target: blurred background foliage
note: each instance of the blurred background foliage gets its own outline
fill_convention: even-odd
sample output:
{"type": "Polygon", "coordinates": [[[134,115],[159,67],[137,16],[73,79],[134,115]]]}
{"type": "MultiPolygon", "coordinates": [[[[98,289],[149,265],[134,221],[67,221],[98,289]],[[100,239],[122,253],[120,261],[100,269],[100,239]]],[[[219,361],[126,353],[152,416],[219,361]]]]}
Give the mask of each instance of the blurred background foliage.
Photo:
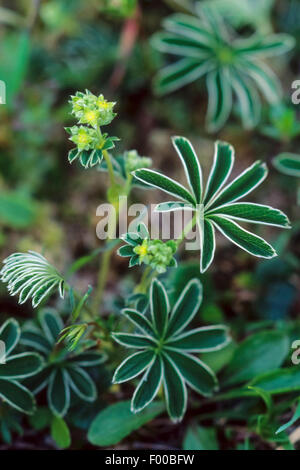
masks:
{"type": "MultiPolygon", "coordinates": [[[[96,237],[96,208],[105,198],[105,176],[100,172],[82,169],[67,162],[67,153],[71,147],[64,129],[72,120],[68,103],[69,95],[87,88],[96,94],[103,93],[108,100],[117,101],[118,118],[113,121],[111,134],[119,136],[118,151],[134,148],[141,154],[153,158],[154,166],[183,181],[184,176],[177,164],[170,142],[170,135],[185,135],[194,143],[205,169],[209,169],[214,140],[218,138],[230,142],[236,149],[236,173],[240,172],[258,158],[267,162],[270,172],[269,182],[256,192],[256,202],[273,205],[287,212],[294,228],[281,234],[276,230],[267,229],[269,237],[279,251],[279,257],[268,261],[259,261],[238,250],[221,238],[214,265],[201,279],[204,284],[205,299],[200,313],[203,324],[223,322],[230,324],[236,342],[263,328],[289,329],[293,338],[300,332],[299,314],[300,222],[296,194],[300,180],[279,173],[272,165],[273,157],[283,151],[299,153],[300,137],[299,107],[291,103],[291,82],[299,77],[300,17],[300,0],[201,0],[221,13],[232,26],[245,36],[251,33],[287,32],[297,39],[297,47],[286,57],[280,57],[274,62],[284,90],[284,99],[280,106],[272,107],[264,103],[261,124],[252,131],[242,130],[235,114],[217,135],[206,134],[204,123],[207,101],[203,83],[198,81],[163,98],[153,95],[152,79],[165,60],[149,43],[150,36],[160,29],[161,20],[174,11],[190,12],[194,2],[187,0],[91,0],[84,2],[77,0],[2,0],[0,10],[0,79],[5,81],[7,89],[6,104],[0,107],[0,259],[15,251],[32,249],[45,254],[63,271],[78,257],[86,254],[102,244],[96,237]]],[[[217,448],[252,448],[247,435],[241,433],[237,425],[224,429],[221,424],[217,430],[195,424],[185,434],[178,428],[170,434],[168,424],[157,419],[152,426],[136,437],[136,441],[148,442],[153,450],[158,441],[172,448],[198,446],[217,448]]],[[[111,267],[107,298],[108,310],[121,307],[124,297],[131,291],[137,272],[128,272],[126,261],[115,256],[111,267]]],[[[200,277],[197,253],[187,252],[185,262],[166,279],[175,294],[179,293],[191,277],[200,277]]],[[[0,286],[1,321],[11,315],[23,320],[31,316],[29,305],[19,307],[0,286]]],[[[76,281],[79,289],[95,281],[96,270],[92,266],[77,273],[76,281]]],[[[210,364],[217,371],[233,356],[232,345],[226,353],[211,355],[210,364]]],[[[134,189],[135,200],[147,203],[162,202],[155,193],[134,189]]],[[[90,405],[86,405],[84,418],[81,406],[70,419],[86,430],[90,405]]],[[[258,431],[254,439],[256,448],[269,448],[258,431]]],[[[239,416],[246,412],[244,403],[239,411],[239,416]]],[[[117,399],[122,397],[120,390],[115,390],[117,399]]],[[[288,353],[284,359],[289,366],[290,360],[288,353]]]]}

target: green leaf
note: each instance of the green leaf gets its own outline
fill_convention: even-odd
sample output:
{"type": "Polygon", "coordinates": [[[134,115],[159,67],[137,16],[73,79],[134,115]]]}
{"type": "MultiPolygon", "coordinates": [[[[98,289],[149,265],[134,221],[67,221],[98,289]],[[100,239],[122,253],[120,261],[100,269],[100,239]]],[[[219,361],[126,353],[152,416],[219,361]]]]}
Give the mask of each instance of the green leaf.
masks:
{"type": "Polygon", "coordinates": [[[162,95],[176,90],[198,79],[212,70],[214,66],[213,61],[205,60],[199,64],[199,60],[188,58],[184,58],[162,69],[155,78],[154,83],[154,88],[157,94],[162,95]]]}
{"type": "Polygon", "coordinates": [[[120,401],[107,407],[96,416],[89,429],[88,436],[89,442],[94,445],[104,447],[111,446],[117,444],[133,432],[146,424],[160,414],[161,414],[164,409],[164,405],[162,403],[158,402],[150,404],[145,410],[137,414],[133,414],[130,409],[130,401],[120,401]]]}
{"type": "MultiPolygon", "coordinates": [[[[284,360],[288,352],[289,347],[287,335],[279,331],[263,331],[250,336],[243,341],[236,349],[231,361],[224,371],[224,384],[231,385],[243,382],[251,379],[265,372],[273,370],[279,367],[284,360]]],[[[259,383],[253,383],[256,387],[263,388],[259,383]]]]}
{"type": "Polygon", "coordinates": [[[14,295],[19,294],[19,303],[22,304],[30,297],[32,297],[32,304],[35,309],[55,288],[58,289],[61,298],[64,298],[64,280],[55,268],[40,254],[30,250],[28,253],[14,253],[3,261],[4,265],[1,270],[1,280],[8,283],[8,288],[10,295],[14,295]]]}
{"type": "Polygon", "coordinates": [[[277,255],[277,254],[273,247],[262,238],[246,230],[241,227],[235,222],[228,219],[222,216],[210,215],[209,217],[213,222],[217,229],[226,237],[232,242],[249,253],[255,256],[259,257],[268,258],[272,258],[277,255]]]}
{"type": "Polygon", "coordinates": [[[163,371],[161,358],[157,355],[152,363],[145,373],[138,385],[136,389],[132,398],[131,407],[132,412],[136,413],[140,411],[152,402],[157,394],[161,384],[163,371]]]}
{"type": "Polygon", "coordinates": [[[50,426],[53,415],[46,405],[45,407],[40,407],[36,410],[34,414],[29,417],[29,419],[30,425],[34,428],[32,429],[38,430],[38,431],[46,428],[50,426]]]}
{"type": "Polygon", "coordinates": [[[169,302],[167,294],[162,284],[156,279],[154,279],[151,284],[150,291],[150,306],[151,314],[155,328],[161,338],[163,336],[167,326],[168,313],[170,308],[169,306],[169,302]]]}
{"type": "Polygon", "coordinates": [[[215,252],[215,232],[213,224],[208,219],[204,219],[203,223],[201,223],[201,219],[198,224],[201,236],[201,240],[200,263],[200,272],[203,273],[208,269],[213,260],[215,252]]]}
{"type": "Polygon", "coordinates": [[[238,105],[242,121],[243,127],[246,129],[253,129],[258,123],[260,118],[261,112],[261,104],[260,99],[258,93],[256,89],[250,80],[243,72],[239,73],[236,70],[236,74],[232,74],[232,85],[238,101],[238,105]]]}
{"type": "Polygon", "coordinates": [[[133,334],[121,333],[113,333],[112,336],[118,343],[124,346],[131,348],[145,348],[154,347],[155,343],[153,339],[149,337],[142,335],[133,334]]]}
{"type": "Polygon", "coordinates": [[[156,205],[154,212],[170,212],[180,210],[194,210],[194,206],[193,205],[185,204],[187,203],[168,201],[170,202],[159,203],[161,204],[156,205]]]}
{"type": "Polygon", "coordinates": [[[67,375],[63,369],[57,369],[53,371],[51,376],[47,393],[49,406],[54,415],[63,416],[67,413],[70,403],[70,390],[67,375]]]}
{"type": "Polygon", "coordinates": [[[35,410],[35,402],[34,397],[30,391],[18,382],[5,380],[0,379],[0,398],[11,406],[19,411],[23,412],[27,414],[32,414],[35,410]]]}
{"type": "Polygon", "coordinates": [[[97,365],[101,364],[106,360],[106,356],[105,354],[91,351],[87,351],[75,356],[72,360],[78,365],[84,367],[93,367],[97,365]]]}
{"type": "Polygon", "coordinates": [[[214,428],[209,428],[193,425],[195,426],[189,426],[183,440],[183,450],[219,450],[219,448],[216,431],[214,428]]]}
{"type": "Polygon", "coordinates": [[[54,309],[49,308],[39,311],[39,320],[45,335],[48,340],[52,345],[56,343],[63,327],[63,323],[58,313],[54,309]]]}
{"type": "Polygon", "coordinates": [[[293,415],[291,419],[287,422],[281,426],[277,429],[276,434],[286,430],[287,429],[300,419],[300,401],[298,401],[298,403],[293,415]]]}
{"type": "Polygon", "coordinates": [[[170,337],[176,335],[182,331],[192,320],[198,311],[202,301],[202,285],[198,279],[192,279],[188,283],[178,299],[172,310],[169,321],[167,333],[167,337],[170,337]]]}
{"type": "Polygon", "coordinates": [[[282,95],[282,90],[280,82],[277,77],[271,69],[266,65],[260,61],[256,60],[255,62],[253,61],[243,60],[241,63],[241,68],[246,68],[249,75],[255,82],[261,92],[269,103],[274,104],[279,103],[282,95]]]}
{"type": "Polygon", "coordinates": [[[160,51],[181,56],[188,58],[194,58],[202,60],[208,57],[210,51],[208,50],[206,45],[195,39],[181,36],[170,33],[164,32],[159,32],[152,36],[151,41],[153,47],[160,51]]]}
{"type": "Polygon", "coordinates": [[[130,245],[124,245],[120,247],[117,252],[119,256],[123,257],[127,257],[135,255],[134,254],[133,247],[130,245]]]}
{"type": "Polygon", "coordinates": [[[137,311],[133,309],[123,309],[122,312],[128,319],[144,333],[152,335],[156,335],[151,324],[147,318],[143,315],[137,311]]]}
{"type": "Polygon", "coordinates": [[[300,177],[300,155],[295,154],[286,152],[278,155],[273,159],[273,164],[277,170],[281,172],[282,173],[292,176],[300,177]]]}
{"type": "Polygon", "coordinates": [[[214,148],[214,160],[212,168],[209,175],[206,187],[203,203],[207,204],[214,196],[223,186],[227,180],[232,170],[234,162],[234,148],[229,144],[225,142],[220,141],[216,141],[214,148]]]}
{"type": "Polygon", "coordinates": [[[182,36],[186,36],[196,40],[204,45],[205,43],[208,47],[213,39],[212,34],[205,28],[204,28],[202,23],[199,18],[191,15],[177,13],[167,17],[163,21],[163,25],[165,29],[169,31],[177,34],[182,36]]]}
{"type": "Polygon", "coordinates": [[[166,343],[167,348],[174,348],[191,352],[209,352],[214,351],[220,349],[224,347],[230,342],[230,338],[228,332],[228,327],[221,325],[216,326],[210,326],[197,328],[184,333],[169,339],[166,343]]]}
{"type": "Polygon", "coordinates": [[[51,343],[43,336],[39,330],[31,330],[27,329],[22,332],[22,335],[20,341],[21,344],[37,351],[45,354],[48,355],[51,353],[52,347],[51,343]]]}
{"type": "Polygon", "coordinates": [[[287,52],[293,48],[295,44],[295,40],[292,36],[285,34],[274,34],[272,35],[254,35],[249,38],[237,41],[236,40],[236,45],[239,54],[248,55],[252,55],[262,57],[267,57],[275,55],[283,54],[287,52]]]}
{"type": "Polygon", "coordinates": [[[164,354],[163,359],[163,379],[165,395],[168,413],[171,418],[173,422],[179,422],[183,417],[186,410],[187,402],[187,392],[185,384],[182,376],[177,368],[174,364],[170,357],[164,354]]]}
{"type": "Polygon", "coordinates": [[[172,142],[183,164],[188,182],[197,203],[200,203],[202,195],[202,173],[198,158],[196,154],[192,145],[189,140],[183,137],[176,136],[172,138],[172,142]]]}
{"type": "Polygon", "coordinates": [[[217,388],[217,380],[215,375],[208,366],[198,359],[188,354],[183,353],[178,350],[167,351],[167,356],[171,359],[176,366],[180,374],[192,389],[201,394],[205,396],[211,396],[217,388]]]}
{"type": "Polygon", "coordinates": [[[207,74],[208,105],[206,117],[206,125],[209,132],[217,132],[224,124],[227,120],[231,111],[232,105],[232,99],[231,78],[229,72],[225,66],[223,69],[215,70],[207,74]]]}
{"type": "Polygon", "coordinates": [[[71,438],[69,429],[66,423],[62,418],[57,416],[53,416],[51,423],[51,436],[58,446],[60,448],[64,449],[69,447],[71,443],[71,438]]]}
{"type": "Polygon", "coordinates": [[[15,97],[20,91],[26,77],[30,56],[30,40],[28,32],[23,32],[19,31],[9,33],[7,30],[6,40],[2,43],[1,54],[0,74],[1,78],[6,84],[6,100],[8,108],[12,109],[15,97]]]}
{"type": "Polygon", "coordinates": [[[181,185],[175,181],[153,170],[145,169],[140,169],[133,172],[133,175],[139,180],[153,187],[155,187],[161,190],[195,205],[195,201],[192,195],[181,185]]]}
{"type": "Polygon", "coordinates": [[[232,219],[261,224],[279,226],[277,227],[290,228],[290,223],[286,215],[282,211],[273,208],[269,206],[253,203],[242,202],[240,203],[233,203],[226,205],[218,207],[212,211],[208,211],[207,215],[214,214],[224,215],[232,219]]]}
{"type": "Polygon", "coordinates": [[[266,178],[267,174],[267,166],[259,160],[252,165],[248,168],[235,179],[224,188],[209,206],[210,210],[217,207],[242,198],[255,189],[266,178]]]}
{"type": "Polygon", "coordinates": [[[138,352],[126,358],[116,370],[113,379],[113,383],[120,383],[125,382],[132,379],[136,377],[145,370],[145,368],[149,366],[151,362],[154,358],[154,352],[147,350],[145,351],[138,352]]]}
{"type": "Polygon", "coordinates": [[[18,192],[4,192],[2,189],[0,196],[0,215],[1,221],[4,225],[8,225],[14,228],[19,229],[25,228],[31,225],[34,221],[36,217],[36,206],[34,202],[29,198],[22,194],[18,192]]]}
{"type": "Polygon", "coordinates": [[[67,366],[66,372],[67,378],[70,386],[73,391],[77,396],[85,401],[93,402],[97,396],[97,391],[94,383],[90,376],[81,368],[77,366],[67,366]]]}
{"type": "Polygon", "coordinates": [[[18,323],[15,319],[11,318],[10,318],[1,326],[0,331],[0,340],[4,342],[5,344],[5,353],[7,357],[11,351],[12,352],[15,347],[17,344],[20,338],[20,328],[18,323]]]}
{"type": "Polygon", "coordinates": [[[5,364],[0,365],[0,379],[22,379],[34,375],[40,371],[43,366],[43,362],[42,358],[39,354],[35,353],[25,353],[27,352],[8,357],[5,364]]]}
{"type": "Polygon", "coordinates": [[[295,366],[288,368],[284,368],[268,372],[265,373],[255,378],[249,385],[260,388],[272,394],[278,394],[289,393],[300,390],[300,368],[295,366]]]}

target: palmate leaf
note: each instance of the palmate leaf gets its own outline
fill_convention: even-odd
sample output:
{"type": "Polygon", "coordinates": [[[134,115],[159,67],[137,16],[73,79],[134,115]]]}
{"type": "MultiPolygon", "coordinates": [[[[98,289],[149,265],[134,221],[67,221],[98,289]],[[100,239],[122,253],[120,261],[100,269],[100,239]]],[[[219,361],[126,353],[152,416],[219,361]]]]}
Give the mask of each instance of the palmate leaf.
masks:
{"type": "Polygon", "coordinates": [[[113,333],[114,339],[124,346],[142,350],[127,357],[116,370],[113,379],[113,383],[122,383],[143,374],[132,398],[131,409],[135,414],[152,402],[162,383],[164,389],[168,413],[173,421],[181,420],[185,412],[187,400],[186,384],[190,385],[195,390],[204,395],[211,395],[216,387],[216,379],[212,371],[201,361],[190,355],[190,351],[215,351],[227,345],[229,341],[228,331],[224,326],[206,327],[186,332],[185,330],[198,312],[202,298],[202,287],[198,279],[193,279],[187,285],[175,303],[172,309],[170,309],[168,296],[162,283],[153,279],[150,290],[150,321],[140,313],[127,308],[123,312],[144,334],[113,333]],[[139,317],[144,318],[143,322],[139,317]]]}
{"type": "Polygon", "coordinates": [[[11,295],[19,295],[19,303],[23,304],[27,299],[32,298],[32,305],[35,308],[57,288],[61,297],[64,298],[64,285],[65,281],[55,268],[41,255],[33,251],[26,253],[15,253],[11,255],[3,261],[4,265],[0,272],[1,278],[3,282],[8,284],[8,290],[11,295]]]}
{"type": "Polygon", "coordinates": [[[11,353],[15,348],[19,342],[21,330],[17,321],[13,319],[8,319],[0,329],[0,340],[4,341],[6,349],[5,352],[5,363],[0,364],[0,398],[10,406],[18,410],[27,414],[32,414],[35,409],[35,401],[32,393],[23,385],[18,382],[28,377],[31,377],[39,373],[43,367],[43,359],[39,354],[32,352],[27,352],[11,355],[11,353]]]}
{"type": "Polygon", "coordinates": [[[231,29],[227,28],[221,16],[202,2],[196,5],[196,15],[175,14],[164,20],[163,25],[167,32],[157,33],[152,37],[152,45],[161,52],[179,57],[179,61],[170,64],[159,72],[154,82],[154,89],[160,94],[169,93],[205,76],[208,95],[208,105],[206,117],[206,124],[209,131],[216,132],[223,126],[229,117],[236,99],[244,128],[250,129],[257,125],[260,118],[261,100],[259,92],[271,103],[278,102],[282,93],[280,82],[270,68],[265,63],[263,59],[287,53],[296,44],[292,37],[284,34],[262,35],[255,34],[246,39],[238,35],[231,29]]]}
{"type": "MultiPolygon", "coordinates": [[[[271,258],[276,255],[274,248],[262,238],[237,225],[236,220],[244,222],[275,226],[283,228],[290,228],[289,220],[283,212],[266,205],[244,202],[238,202],[262,183],[267,176],[268,172],[266,165],[259,160],[254,163],[229,183],[225,184],[232,170],[234,162],[234,149],[230,144],[220,141],[215,142],[214,162],[205,189],[202,189],[202,172],[197,156],[191,144],[185,138],[173,137],[173,143],[183,163],[190,189],[195,198],[193,202],[185,198],[186,203],[171,201],[158,204],[154,210],[158,212],[167,212],[187,209],[197,212],[197,223],[200,234],[200,272],[205,272],[213,261],[215,250],[215,229],[217,229],[232,242],[249,253],[258,257],[271,258]]],[[[158,187],[168,193],[168,185],[163,183],[159,186],[152,174],[148,177],[147,170],[141,169],[137,177],[151,186],[158,187]]],[[[181,190],[176,196],[183,200],[182,189],[187,190],[180,185],[181,190]]],[[[173,185],[177,183],[171,180],[173,185]]],[[[176,195],[175,191],[171,194],[176,195]]]]}
{"type": "MultiPolygon", "coordinates": [[[[69,409],[75,396],[84,401],[91,402],[95,400],[97,396],[97,392],[95,384],[91,376],[86,371],[87,368],[97,366],[106,360],[105,354],[101,354],[96,351],[90,350],[85,352],[77,353],[70,352],[67,348],[60,347],[58,352],[56,347],[62,330],[64,325],[58,313],[54,309],[46,308],[38,312],[38,325],[32,324],[23,328],[20,343],[41,353],[44,358],[44,367],[39,373],[25,380],[27,386],[36,394],[46,388],[48,405],[51,411],[57,416],[64,417],[69,409]]],[[[24,367],[28,369],[31,363],[25,363],[24,367]]],[[[35,353],[23,353],[30,356],[35,353]]]]}

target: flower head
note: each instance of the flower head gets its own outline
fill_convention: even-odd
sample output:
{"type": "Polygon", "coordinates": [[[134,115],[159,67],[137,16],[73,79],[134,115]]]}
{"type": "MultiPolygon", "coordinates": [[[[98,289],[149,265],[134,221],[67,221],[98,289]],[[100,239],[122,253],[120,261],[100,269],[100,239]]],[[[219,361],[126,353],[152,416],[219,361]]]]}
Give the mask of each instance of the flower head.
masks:
{"type": "Polygon", "coordinates": [[[168,267],[175,267],[177,264],[174,255],[177,249],[177,244],[172,240],[165,242],[158,240],[151,240],[148,230],[144,224],[138,224],[137,233],[129,232],[121,237],[127,244],[119,248],[118,254],[123,257],[130,257],[129,267],[143,263],[150,266],[159,273],[164,273],[168,267]]]}
{"type": "Polygon", "coordinates": [[[125,160],[125,170],[127,174],[128,174],[140,168],[147,168],[151,167],[152,163],[152,159],[147,157],[144,157],[140,156],[136,150],[132,150],[125,152],[124,158],[125,160]]]}
{"type": "Polygon", "coordinates": [[[76,148],[69,151],[68,159],[70,163],[78,159],[85,168],[89,168],[101,163],[103,158],[103,152],[111,149],[115,146],[114,142],[119,139],[116,137],[109,137],[107,133],[102,133],[100,127],[109,124],[117,114],[112,111],[116,103],[106,101],[102,95],[96,96],[86,89],[85,93],[79,92],[72,96],[70,102],[72,106],[72,114],[78,119],[78,123],[83,125],[65,128],[68,133],[71,134],[70,140],[76,144],[76,148]]]}

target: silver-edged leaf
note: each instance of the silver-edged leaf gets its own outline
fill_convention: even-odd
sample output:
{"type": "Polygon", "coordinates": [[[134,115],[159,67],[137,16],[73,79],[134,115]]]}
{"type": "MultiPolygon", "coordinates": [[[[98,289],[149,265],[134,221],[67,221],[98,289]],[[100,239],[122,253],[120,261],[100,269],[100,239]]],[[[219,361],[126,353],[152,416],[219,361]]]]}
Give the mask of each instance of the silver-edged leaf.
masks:
{"type": "Polygon", "coordinates": [[[270,206],[253,203],[243,202],[239,202],[235,203],[232,203],[221,206],[211,211],[206,212],[208,217],[210,214],[223,215],[232,219],[248,222],[276,226],[284,228],[290,228],[290,223],[288,217],[281,211],[270,206]]]}
{"type": "Polygon", "coordinates": [[[190,187],[193,193],[195,199],[197,203],[200,203],[202,196],[202,172],[200,164],[198,158],[192,145],[190,141],[184,137],[174,136],[172,139],[172,143],[180,158],[184,167],[187,179],[190,187]]]}
{"type": "Polygon", "coordinates": [[[131,404],[131,408],[132,412],[136,413],[144,409],[147,405],[151,403],[157,394],[161,384],[163,372],[161,357],[157,355],[152,363],[142,378],[137,387],[132,398],[131,404]]]}
{"type": "Polygon", "coordinates": [[[234,162],[234,149],[229,143],[220,141],[216,141],[214,148],[214,160],[212,168],[210,172],[206,186],[205,195],[203,201],[206,205],[223,186],[226,182],[232,170],[234,162]]]}
{"type": "Polygon", "coordinates": [[[122,383],[132,379],[136,377],[142,373],[151,363],[155,357],[154,352],[149,350],[144,351],[138,352],[126,358],[120,365],[116,370],[112,380],[114,384],[115,383],[122,383]]]}
{"type": "Polygon", "coordinates": [[[167,193],[177,197],[186,201],[194,205],[196,201],[192,195],[180,184],[168,177],[164,175],[153,170],[145,169],[140,169],[133,172],[133,175],[139,180],[148,185],[159,189],[167,193]]]}
{"type": "Polygon", "coordinates": [[[235,244],[249,253],[255,256],[259,257],[268,258],[272,258],[277,255],[275,249],[268,243],[260,237],[248,231],[241,227],[235,222],[222,216],[212,215],[210,217],[217,229],[226,237],[235,244]]]}
{"type": "Polygon", "coordinates": [[[230,203],[240,199],[244,197],[255,189],[259,185],[261,184],[266,177],[268,172],[266,165],[262,161],[258,160],[238,176],[222,190],[219,193],[211,202],[211,203],[207,205],[206,210],[215,208],[218,206],[230,203]]]}

